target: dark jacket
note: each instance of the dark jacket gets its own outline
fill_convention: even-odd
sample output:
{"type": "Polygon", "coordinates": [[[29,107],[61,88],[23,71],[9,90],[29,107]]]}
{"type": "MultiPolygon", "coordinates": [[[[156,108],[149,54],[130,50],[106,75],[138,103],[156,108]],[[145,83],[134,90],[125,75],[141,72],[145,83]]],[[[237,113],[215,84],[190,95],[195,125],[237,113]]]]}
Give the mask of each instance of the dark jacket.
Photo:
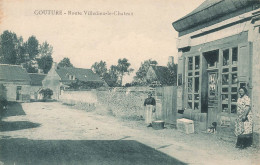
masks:
{"type": "Polygon", "coordinates": [[[156,104],[156,102],[154,98],[152,97],[150,98],[146,98],[144,102],[144,106],[149,105],[151,105],[155,106],[156,104]]]}

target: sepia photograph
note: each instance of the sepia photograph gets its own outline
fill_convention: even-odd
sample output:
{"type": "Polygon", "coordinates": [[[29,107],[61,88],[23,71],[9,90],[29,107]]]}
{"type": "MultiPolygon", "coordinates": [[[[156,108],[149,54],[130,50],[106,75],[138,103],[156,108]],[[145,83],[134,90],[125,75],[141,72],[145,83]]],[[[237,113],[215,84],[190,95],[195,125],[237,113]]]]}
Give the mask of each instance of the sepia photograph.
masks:
{"type": "Polygon", "coordinates": [[[0,0],[0,165],[221,165],[260,165],[260,55],[260,0],[92,0],[0,0]]]}

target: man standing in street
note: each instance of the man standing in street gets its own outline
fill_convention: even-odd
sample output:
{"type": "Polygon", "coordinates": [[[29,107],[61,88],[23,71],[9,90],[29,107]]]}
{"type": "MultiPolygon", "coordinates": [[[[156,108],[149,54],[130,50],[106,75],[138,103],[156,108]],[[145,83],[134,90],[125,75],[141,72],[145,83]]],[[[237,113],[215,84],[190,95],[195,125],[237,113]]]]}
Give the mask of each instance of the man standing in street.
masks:
{"type": "Polygon", "coordinates": [[[147,125],[147,127],[151,127],[152,125],[152,120],[153,112],[155,112],[156,108],[155,109],[156,103],[156,102],[154,98],[152,97],[152,93],[148,93],[148,98],[146,98],[144,102],[145,114],[145,122],[147,125]]]}

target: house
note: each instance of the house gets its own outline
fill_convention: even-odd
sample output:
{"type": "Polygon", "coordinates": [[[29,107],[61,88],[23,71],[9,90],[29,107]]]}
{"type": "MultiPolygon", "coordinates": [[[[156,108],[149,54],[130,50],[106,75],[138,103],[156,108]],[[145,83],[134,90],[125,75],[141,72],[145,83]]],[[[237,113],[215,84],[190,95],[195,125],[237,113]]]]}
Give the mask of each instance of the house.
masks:
{"type": "Polygon", "coordinates": [[[46,74],[34,73],[29,73],[29,76],[31,80],[30,96],[30,98],[34,100],[38,100],[41,99],[42,96],[39,93],[43,86],[42,83],[43,79],[46,77],[46,74]]]}
{"type": "Polygon", "coordinates": [[[159,66],[151,65],[148,70],[146,74],[146,79],[148,83],[150,83],[151,86],[173,86],[175,82],[175,79],[173,74],[169,69],[168,67],[164,66],[159,66]]]}
{"type": "Polygon", "coordinates": [[[258,117],[260,114],[259,106],[260,94],[259,89],[260,75],[259,63],[260,41],[260,0],[206,0],[197,8],[187,15],[172,23],[173,27],[179,34],[177,42],[178,54],[178,86],[182,97],[180,97],[178,108],[184,110],[184,114],[188,112],[193,120],[200,120],[193,116],[206,114],[207,118],[205,122],[206,126],[210,126],[212,122],[217,122],[220,129],[227,133],[232,133],[234,130],[234,121],[236,117],[236,111],[237,107],[236,103],[238,96],[238,88],[244,86],[249,90],[249,95],[252,103],[251,107],[255,117],[254,128],[254,134],[259,135],[260,126],[258,117]]]}
{"type": "Polygon", "coordinates": [[[71,67],[57,68],[57,64],[55,63],[54,63],[51,69],[48,73],[47,75],[42,82],[43,84],[43,88],[49,88],[53,91],[53,95],[52,98],[54,99],[58,99],[61,94],[62,90],[69,88],[72,84],[77,82],[81,82],[85,84],[94,85],[104,84],[104,81],[96,74],[90,69],[77,68],[71,67]]]}
{"type": "Polygon", "coordinates": [[[21,102],[26,101],[30,101],[30,82],[31,80],[26,70],[19,65],[12,65],[4,64],[0,64],[0,84],[3,84],[6,89],[6,97],[7,101],[16,101],[21,102]]]}

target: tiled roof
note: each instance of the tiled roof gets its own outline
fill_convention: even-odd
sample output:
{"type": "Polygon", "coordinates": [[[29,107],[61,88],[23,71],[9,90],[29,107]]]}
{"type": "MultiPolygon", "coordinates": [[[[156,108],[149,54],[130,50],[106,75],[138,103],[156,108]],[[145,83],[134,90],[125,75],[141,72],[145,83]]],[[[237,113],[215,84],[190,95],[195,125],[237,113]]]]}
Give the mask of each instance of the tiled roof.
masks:
{"type": "Polygon", "coordinates": [[[174,78],[173,73],[171,73],[169,69],[167,68],[169,67],[163,66],[152,66],[153,70],[154,70],[158,80],[159,80],[162,85],[172,85],[174,82],[174,78]]]}
{"type": "Polygon", "coordinates": [[[100,77],[96,74],[90,69],[77,68],[71,67],[66,67],[62,68],[56,69],[56,71],[60,77],[61,79],[61,81],[72,81],[69,79],[69,75],[71,76],[75,76],[75,78],[81,81],[87,82],[90,81],[96,81],[103,82],[100,77]]]}
{"type": "Polygon", "coordinates": [[[176,31],[180,32],[195,26],[196,25],[210,21],[219,17],[223,17],[225,15],[241,9],[253,4],[258,4],[260,0],[205,0],[201,5],[185,16],[174,22],[173,23],[173,27],[174,27],[176,31]]]}
{"type": "Polygon", "coordinates": [[[26,70],[20,66],[18,65],[12,65],[4,64],[0,64],[0,82],[1,80],[6,81],[28,81],[30,82],[31,80],[26,70]]]}
{"type": "Polygon", "coordinates": [[[29,75],[31,79],[31,85],[34,86],[42,86],[42,81],[46,76],[46,74],[31,73],[29,73],[29,75]]]}

